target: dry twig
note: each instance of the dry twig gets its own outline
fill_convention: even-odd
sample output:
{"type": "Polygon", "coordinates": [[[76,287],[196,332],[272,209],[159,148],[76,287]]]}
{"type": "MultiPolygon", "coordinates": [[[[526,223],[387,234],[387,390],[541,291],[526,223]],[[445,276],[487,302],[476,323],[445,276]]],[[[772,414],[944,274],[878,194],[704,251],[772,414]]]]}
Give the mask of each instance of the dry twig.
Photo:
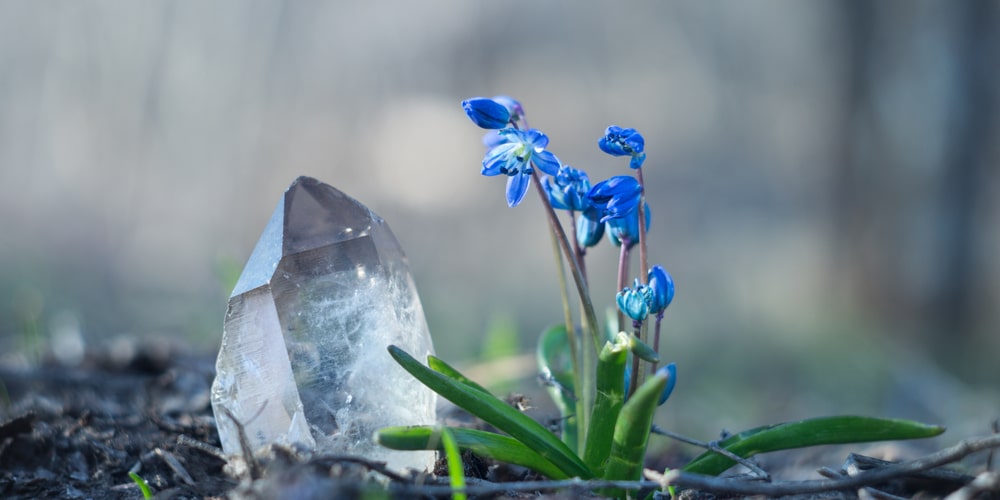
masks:
{"type": "MultiPolygon", "coordinates": [[[[472,495],[492,495],[517,492],[549,491],[567,489],[580,492],[606,488],[630,490],[651,489],[664,489],[672,485],[725,494],[778,496],[815,493],[864,488],[957,461],[973,453],[1000,447],[1000,433],[990,436],[968,439],[953,446],[911,461],[890,465],[848,476],[827,480],[785,481],[767,483],[731,477],[721,478],[672,470],[663,475],[652,474],[658,481],[618,481],[569,479],[565,480],[500,483],[477,481],[460,490],[456,490],[446,484],[434,484],[392,483],[391,488],[394,492],[410,494],[439,495],[461,492],[472,495]]],[[[865,493],[874,497],[884,498],[885,492],[866,488],[865,493]]],[[[989,478],[983,477],[983,484],[993,485],[986,482],[989,478]]]]}

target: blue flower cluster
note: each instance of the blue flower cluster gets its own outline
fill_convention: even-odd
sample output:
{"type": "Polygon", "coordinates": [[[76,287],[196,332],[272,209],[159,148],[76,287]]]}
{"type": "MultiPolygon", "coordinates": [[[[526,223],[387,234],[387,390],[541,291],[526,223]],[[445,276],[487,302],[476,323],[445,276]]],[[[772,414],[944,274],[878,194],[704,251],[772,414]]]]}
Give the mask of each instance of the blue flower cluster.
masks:
{"type": "MultiPolygon", "coordinates": [[[[552,208],[580,213],[581,217],[577,218],[576,236],[581,245],[588,247],[595,246],[606,232],[614,245],[634,246],[639,240],[639,207],[643,188],[634,177],[618,175],[592,186],[586,172],[561,163],[557,157],[548,150],[548,137],[538,129],[527,128],[523,106],[516,100],[507,96],[496,96],[492,98],[477,97],[463,101],[462,106],[471,121],[482,128],[491,130],[483,139],[488,149],[482,163],[482,175],[489,176],[504,175],[508,177],[506,195],[508,206],[513,207],[521,203],[529,187],[535,168],[546,176],[540,179],[552,208]]],[[[639,168],[645,158],[643,137],[634,129],[610,126],[597,143],[603,151],[616,156],[631,155],[631,168],[639,168]]],[[[646,228],[648,232],[650,220],[648,206],[644,204],[646,228]]]]}
{"type": "MultiPolygon", "coordinates": [[[[630,157],[629,167],[637,171],[636,176],[617,175],[592,185],[586,172],[562,163],[548,148],[549,140],[543,132],[528,126],[524,109],[520,102],[508,96],[496,96],[492,98],[477,97],[463,101],[462,106],[470,120],[478,126],[490,130],[483,139],[487,151],[482,162],[482,176],[507,175],[506,199],[509,207],[515,207],[523,200],[533,178],[541,184],[544,202],[553,209],[569,211],[576,225],[574,235],[578,258],[582,263],[584,249],[597,245],[606,233],[611,243],[623,249],[620,276],[624,276],[629,248],[643,242],[651,220],[650,208],[645,202],[642,181],[642,167],[646,158],[644,138],[636,129],[609,126],[597,143],[602,151],[613,156],[630,157]]],[[[617,293],[616,300],[619,310],[633,320],[636,336],[641,338],[639,331],[649,314],[656,316],[656,333],[654,349],[658,349],[660,324],[664,312],[673,299],[675,289],[673,279],[661,266],[652,266],[642,280],[637,278],[632,287],[625,287],[617,293]]],[[[664,392],[664,400],[672,390],[677,368],[671,364],[660,369],[669,371],[669,389],[664,392]]],[[[645,265],[645,243],[640,248],[641,262],[645,265]]]]}

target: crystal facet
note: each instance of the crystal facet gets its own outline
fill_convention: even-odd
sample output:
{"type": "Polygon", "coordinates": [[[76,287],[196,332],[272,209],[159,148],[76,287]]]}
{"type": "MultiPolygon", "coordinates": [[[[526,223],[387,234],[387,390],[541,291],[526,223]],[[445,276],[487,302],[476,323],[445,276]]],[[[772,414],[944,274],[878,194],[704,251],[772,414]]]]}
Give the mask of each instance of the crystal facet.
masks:
{"type": "Polygon", "coordinates": [[[224,452],[233,457],[242,453],[237,422],[242,425],[253,453],[269,443],[300,444],[323,452],[358,455],[387,462],[390,467],[423,469],[433,465],[433,452],[394,452],[381,447],[372,441],[373,431],[385,426],[435,424],[435,396],[394,362],[385,349],[391,343],[421,359],[434,351],[423,311],[403,252],[387,224],[365,206],[332,187],[307,176],[295,179],[279,202],[238,281],[229,302],[212,391],[212,405],[224,452]]]}

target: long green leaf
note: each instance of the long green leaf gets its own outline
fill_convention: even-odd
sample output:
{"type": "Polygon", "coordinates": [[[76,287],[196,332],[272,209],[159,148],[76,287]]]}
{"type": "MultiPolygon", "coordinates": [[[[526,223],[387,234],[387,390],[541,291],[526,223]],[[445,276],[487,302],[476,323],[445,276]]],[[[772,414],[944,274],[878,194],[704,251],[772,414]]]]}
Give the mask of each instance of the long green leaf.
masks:
{"type": "Polygon", "coordinates": [[[600,353],[597,368],[597,391],[586,442],[584,461],[598,476],[602,476],[605,464],[610,454],[614,432],[624,400],[625,384],[624,375],[628,357],[629,335],[621,331],[616,337],[614,344],[607,342],[600,353]]]}
{"type": "Polygon", "coordinates": [[[452,434],[448,428],[439,428],[440,440],[444,449],[448,467],[449,478],[450,484],[453,490],[452,500],[466,500],[467,496],[464,491],[466,485],[465,480],[464,468],[458,446],[452,434]]]}
{"type": "MultiPolygon", "coordinates": [[[[744,458],[760,453],[820,445],[928,438],[944,433],[945,428],[901,419],[887,419],[858,416],[835,416],[809,419],[754,428],[732,436],[720,442],[719,446],[744,458]]],[[[683,467],[684,471],[710,475],[720,474],[735,464],[732,460],[714,452],[709,451],[700,455],[683,467]]]]}
{"type": "MultiPolygon", "coordinates": [[[[460,449],[468,450],[479,456],[493,459],[502,462],[518,465],[532,469],[552,479],[567,479],[568,475],[539,454],[513,438],[495,433],[471,429],[448,427],[449,431],[460,449]]],[[[415,426],[413,427],[392,427],[380,429],[376,433],[376,441],[386,447],[399,450],[442,450],[444,445],[435,437],[435,426],[415,426]]]]}
{"type": "Polygon", "coordinates": [[[389,346],[388,351],[400,365],[425,385],[448,400],[511,436],[550,461],[569,476],[587,479],[593,477],[592,471],[563,443],[540,424],[502,401],[470,386],[428,368],[396,346],[389,346]]]}
{"type": "Polygon", "coordinates": [[[575,388],[570,355],[569,340],[565,325],[557,325],[546,330],[540,335],[537,351],[537,359],[540,371],[551,375],[555,383],[547,385],[548,392],[561,415],[561,431],[562,440],[574,453],[578,453],[580,445],[579,440],[577,412],[581,405],[571,395],[575,388]]]}
{"type": "Polygon", "coordinates": [[[614,429],[613,441],[603,479],[614,480],[636,480],[640,479],[654,413],[660,396],[667,383],[667,375],[660,373],[651,376],[623,405],[614,429]]]}
{"type": "Polygon", "coordinates": [[[428,361],[428,367],[437,372],[447,376],[455,380],[466,384],[474,388],[492,396],[493,394],[487,389],[464,375],[441,359],[429,354],[427,361],[428,361]]]}

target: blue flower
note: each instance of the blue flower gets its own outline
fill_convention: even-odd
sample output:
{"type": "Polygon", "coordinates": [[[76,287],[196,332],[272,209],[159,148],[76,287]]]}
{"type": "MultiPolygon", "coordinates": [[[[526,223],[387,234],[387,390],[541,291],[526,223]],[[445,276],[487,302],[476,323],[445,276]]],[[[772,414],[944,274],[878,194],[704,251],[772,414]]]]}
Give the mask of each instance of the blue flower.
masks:
{"type": "Polygon", "coordinates": [[[642,187],[634,177],[628,176],[614,176],[595,185],[588,194],[589,201],[602,210],[603,216],[600,222],[606,222],[611,219],[621,218],[633,212],[638,205],[642,191],[642,187]]]}
{"type": "Polygon", "coordinates": [[[586,211],[591,205],[588,195],[591,185],[586,172],[565,165],[560,167],[556,175],[552,177],[546,176],[542,182],[553,208],[558,209],[577,211],[586,211]]]}
{"type": "Polygon", "coordinates": [[[605,231],[605,224],[600,222],[601,214],[597,209],[591,207],[583,212],[582,216],[578,217],[576,223],[576,233],[579,244],[586,248],[592,247],[598,244],[603,236],[605,231]]]}
{"type": "Polygon", "coordinates": [[[511,118],[511,113],[505,105],[492,99],[477,97],[462,101],[462,106],[470,120],[474,122],[479,127],[487,129],[501,129],[507,126],[511,118]]]}
{"type": "Polygon", "coordinates": [[[490,149],[484,158],[482,166],[482,175],[493,176],[503,174],[508,176],[507,191],[506,191],[508,206],[513,207],[520,203],[527,191],[534,165],[545,174],[556,175],[560,166],[559,158],[544,149],[548,144],[548,137],[538,129],[522,130],[507,128],[498,132],[506,140],[490,149]]]}
{"type": "MultiPolygon", "coordinates": [[[[627,242],[627,247],[630,248],[639,242],[639,211],[633,210],[630,214],[624,217],[611,219],[607,221],[607,231],[609,238],[614,246],[621,246],[623,241],[627,242]]],[[[645,230],[647,233],[650,227],[651,215],[648,204],[644,204],[645,216],[645,230]]]]}
{"type": "Polygon", "coordinates": [[[676,363],[671,363],[658,369],[655,376],[664,376],[668,379],[666,385],[658,401],[658,405],[663,405],[671,395],[676,385],[676,363]]]}
{"type": "Polygon", "coordinates": [[[632,288],[626,287],[621,291],[616,294],[616,301],[618,308],[635,322],[640,322],[645,320],[648,315],[649,310],[648,306],[651,293],[647,285],[641,284],[637,278],[632,288]]]}
{"type": "Polygon", "coordinates": [[[648,285],[652,292],[652,300],[650,304],[650,312],[659,315],[669,306],[673,299],[675,292],[675,285],[673,280],[669,273],[662,267],[658,265],[654,265],[648,272],[648,285]]]}
{"type": "Polygon", "coordinates": [[[600,149],[606,153],[615,156],[631,156],[630,166],[633,170],[640,168],[645,159],[644,146],[644,137],[633,128],[622,128],[614,125],[607,128],[604,135],[598,142],[600,149]]]}

